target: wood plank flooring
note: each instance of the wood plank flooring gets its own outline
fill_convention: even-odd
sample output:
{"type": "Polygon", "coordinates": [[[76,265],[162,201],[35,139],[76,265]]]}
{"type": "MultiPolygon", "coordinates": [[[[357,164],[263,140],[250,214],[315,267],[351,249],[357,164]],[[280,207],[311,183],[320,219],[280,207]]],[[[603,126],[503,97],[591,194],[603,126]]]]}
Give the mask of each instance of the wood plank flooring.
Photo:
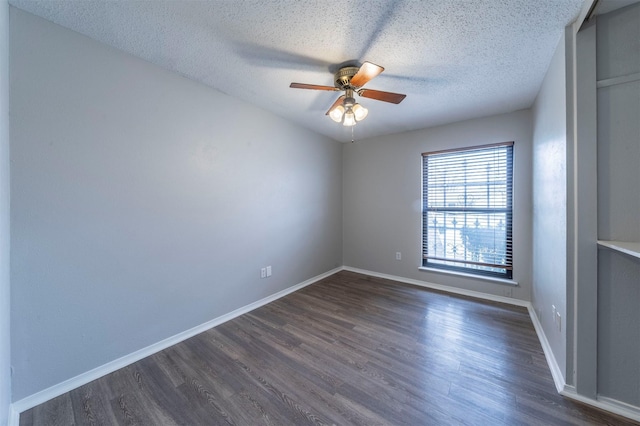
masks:
{"type": "Polygon", "coordinates": [[[354,273],[343,271],[319,282],[20,414],[20,425],[306,425],[630,425],[637,424],[573,402],[557,394],[545,358],[526,309],[440,293],[354,273]]]}

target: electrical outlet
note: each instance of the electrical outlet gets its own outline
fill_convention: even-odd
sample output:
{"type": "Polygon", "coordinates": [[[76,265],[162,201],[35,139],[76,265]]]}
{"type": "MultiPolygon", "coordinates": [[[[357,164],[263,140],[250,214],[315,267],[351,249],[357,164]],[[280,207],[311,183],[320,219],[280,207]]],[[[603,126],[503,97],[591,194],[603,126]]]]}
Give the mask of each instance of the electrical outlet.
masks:
{"type": "Polygon", "coordinates": [[[260,273],[260,277],[262,278],[266,278],[267,274],[266,268],[261,268],[260,273]]]}
{"type": "Polygon", "coordinates": [[[396,252],[396,260],[401,260],[401,252],[396,252]]]}
{"type": "Polygon", "coordinates": [[[269,277],[272,275],[272,266],[267,266],[266,269],[266,276],[269,277]]]}

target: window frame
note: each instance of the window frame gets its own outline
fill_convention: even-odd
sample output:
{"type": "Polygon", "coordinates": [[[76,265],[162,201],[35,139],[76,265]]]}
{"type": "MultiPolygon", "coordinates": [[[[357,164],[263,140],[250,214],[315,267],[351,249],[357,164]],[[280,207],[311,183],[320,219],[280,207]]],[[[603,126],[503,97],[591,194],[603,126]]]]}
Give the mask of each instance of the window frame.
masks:
{"type": "MultiPolygon", "coordinates": [[[[513,195],[514,141],[505,142],[442,150],[422,153],[422,268],[425,268],[457,272],[483,277],[491,277],[513,280],[513,195]],[[506,205],[502,207],[473,208],[466,205],[466,194],[464,207],[445,208],[441,206],[435,207],[429,207],[428,195],[429,191],[428,159],[436,157],[458,153],[465,154],[475,151],[498,149],[506,148],[506,162],[504,167],[506,190],[506,205]],[[447,257],[442,258],[429,255],[429,233],[430,227],[428,221],[430,212],[448,212],[460,214],[505,214],[505,259],[504,268],[502,264],[492,263],[470,261],[466,255],[464,259],[447,257]],[[478,269],[477,266],[483,266],[489,268],[502,269],[505,271],[478,269]]],[[[465,179],[465,195],[467,185],[465,179]]],[[[485,185],[489,187],[488,179],[485,185]]]]}

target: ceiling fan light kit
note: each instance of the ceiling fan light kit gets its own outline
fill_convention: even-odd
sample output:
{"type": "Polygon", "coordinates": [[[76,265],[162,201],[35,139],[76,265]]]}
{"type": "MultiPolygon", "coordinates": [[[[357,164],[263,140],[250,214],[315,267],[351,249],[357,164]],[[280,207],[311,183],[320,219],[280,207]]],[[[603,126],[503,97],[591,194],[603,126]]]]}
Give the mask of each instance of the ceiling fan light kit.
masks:
{"type": "Polygon", "coordinates": [[[361,67],[348,66],[340,68],[334,75],[334,83],[335,87],[300,83],[291,83],[290,88],[332,91],[343,91],[346,93],[340,96],[326,113],[332,120],[345,126],[353,126],[358,122],[364,120],[368,114],[368,109],[357,103],[354,97],[354,92],[360,96],[391,103],[398,104],[407,96],[402,94],[366,89],[362,88],[366,83],[384,71],[384,68],[369,62],[364,62],[361,67]]]}
{"type": "Polygon", "coordinates": [[[358,122],[363,120],[368,114],[368,109],[357,103],[353,97],[353,90],[347,88],[345,97],[340,97],[339,100],[342,99],[342,103],[335,104],[328,112],[329,117],[336,122],[341,123],[345,126],[354,126],[358,122]]]}

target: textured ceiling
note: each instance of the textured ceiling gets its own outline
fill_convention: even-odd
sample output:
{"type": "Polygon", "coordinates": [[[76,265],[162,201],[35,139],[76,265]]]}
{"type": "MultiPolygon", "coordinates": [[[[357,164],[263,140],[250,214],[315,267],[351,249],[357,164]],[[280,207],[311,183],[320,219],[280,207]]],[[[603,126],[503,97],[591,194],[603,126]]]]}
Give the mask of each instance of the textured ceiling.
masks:
{"type": "Polygon", "coordinates": [[[408,94],[399,106],[360,97],[359,102],[369,109],[369,117],[354,127],[355,140],[527,108],[532,105],[564,27],[576,18],[585,0],[363,0],[354,1],[312,0],[110,1],[9,0],[12,5],[42,17],[263,108],[312,130],[341,141],[351,140],[351,130],[326,118],[325,113],[337,97],[338,93],[290,89],[289,82],[333,85],[333,72],[341,63],[369,61],[384,66],[386,71],[367,84],[367,88],[408,94]]]}

